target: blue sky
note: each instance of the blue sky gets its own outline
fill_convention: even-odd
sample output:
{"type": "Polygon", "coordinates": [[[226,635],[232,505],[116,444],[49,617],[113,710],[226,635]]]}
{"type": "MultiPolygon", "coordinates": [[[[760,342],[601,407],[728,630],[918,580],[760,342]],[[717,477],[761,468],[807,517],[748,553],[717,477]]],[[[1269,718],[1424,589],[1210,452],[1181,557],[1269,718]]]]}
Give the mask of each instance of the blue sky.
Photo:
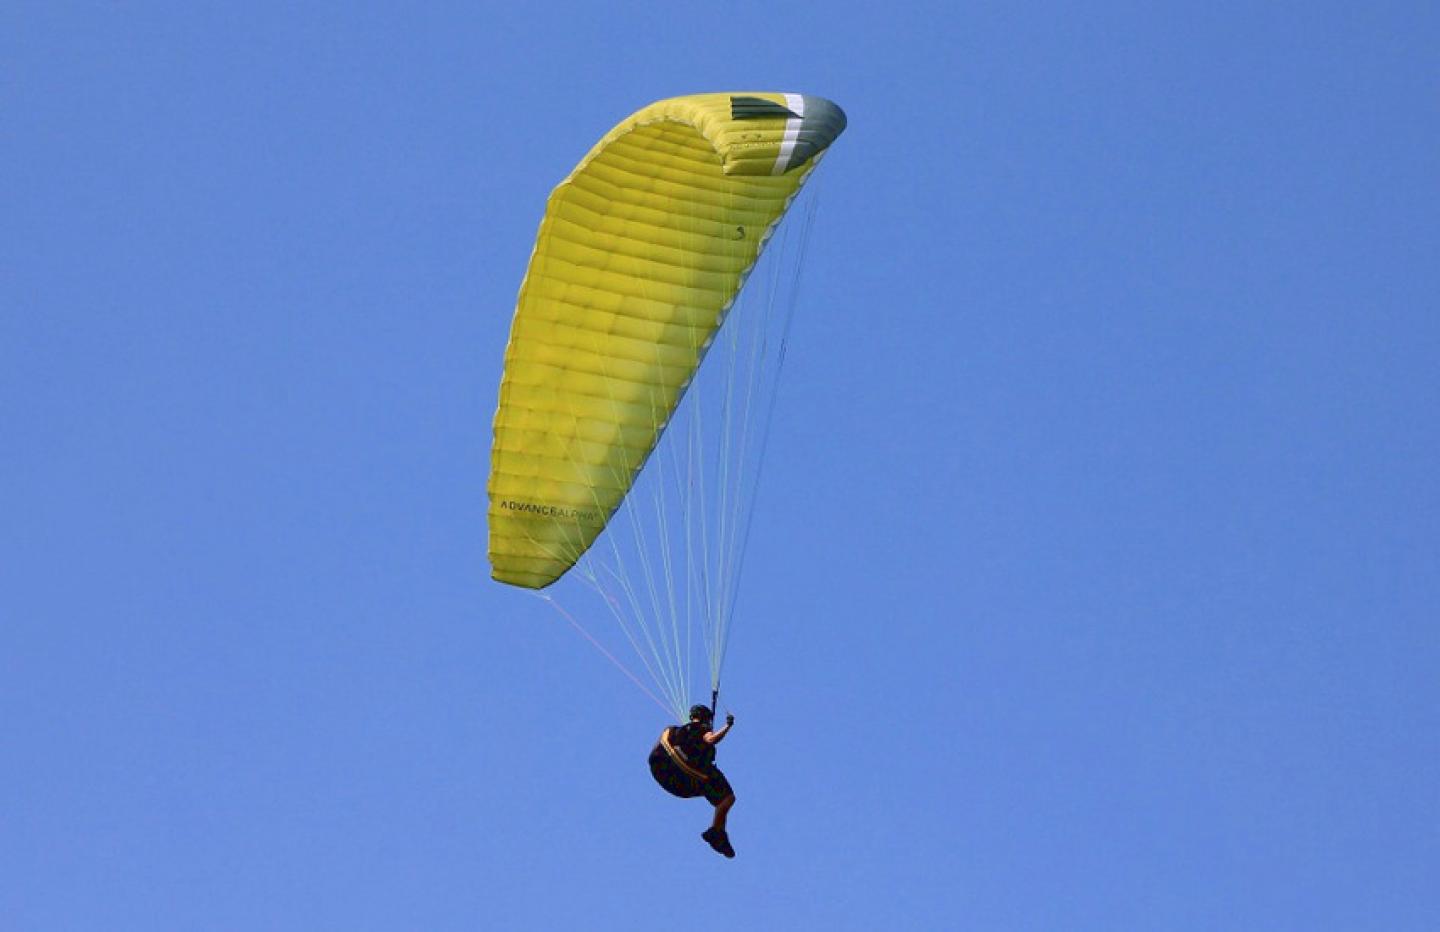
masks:
{"type": "Polygon", "coordinates": [[[682,914],[695,929],[1430,929],[1439,925],[1440,801],[1440,365],[1440,108],[1436,8],[1421,3],[983,4],[18,4],[0,9],[0,922],[8,929],[660,929],[682,914]],[[819,93],[844,106],[851,124],[819,171],[819,208],[726,669],[728,701],[740,720],[720,759],[738,792],[730,863],[703,847],[704,804],[665,797],[644,771],[659,712],[538,600],[488,580],[484,491],[492,415],[511,312],[547,192],[607,128],[650,100],[695,91],[759,89],[819,93]]]}

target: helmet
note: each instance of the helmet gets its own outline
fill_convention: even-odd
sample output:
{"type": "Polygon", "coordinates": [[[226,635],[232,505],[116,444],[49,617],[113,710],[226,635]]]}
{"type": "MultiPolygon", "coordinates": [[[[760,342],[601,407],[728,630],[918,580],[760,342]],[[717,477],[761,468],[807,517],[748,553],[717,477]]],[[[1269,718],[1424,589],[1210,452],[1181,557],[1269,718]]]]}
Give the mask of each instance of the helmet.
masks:
{"type": "Polygon", "coordinates": [[[714,717],[712,710],[707,706],[702,704],[692,705],[689,711],[689,717],[691,720],[712,721],[714,717]]]}

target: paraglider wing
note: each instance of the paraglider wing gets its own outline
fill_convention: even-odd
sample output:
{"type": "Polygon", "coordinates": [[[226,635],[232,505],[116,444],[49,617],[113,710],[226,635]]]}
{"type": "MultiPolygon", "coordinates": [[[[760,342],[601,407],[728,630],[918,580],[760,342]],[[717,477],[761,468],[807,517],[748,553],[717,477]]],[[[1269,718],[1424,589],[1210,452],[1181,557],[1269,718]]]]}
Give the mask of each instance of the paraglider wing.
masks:
{"type": "Polygon", "coordinates": [[[562,576],[596,539],[626,495],[669,421],[765,243],[823,152],[846,126],[843,111],[823,98],[778,92],[681,96],[649,105],[610,130],[550,196],[514,314],[495,417],[489,492],[489,555],[495,580],[540,589],[562,576]]]}

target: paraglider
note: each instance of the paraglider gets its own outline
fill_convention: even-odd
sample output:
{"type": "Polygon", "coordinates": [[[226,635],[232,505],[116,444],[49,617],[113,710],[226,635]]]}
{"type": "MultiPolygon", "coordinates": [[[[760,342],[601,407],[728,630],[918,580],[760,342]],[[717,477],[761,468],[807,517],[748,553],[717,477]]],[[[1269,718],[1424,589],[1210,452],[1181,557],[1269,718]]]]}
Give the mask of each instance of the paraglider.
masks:
{"type": "MultiPolygon", "coordinates": [[[[517,301],[501,378],[488,485],[489,555],[493,579],[540,591],[577,568],[630,641],[664,698],[650,697],[683,721],[692,641],[705,646],[712,698],[717,693],[771,410],[763,401],[778,379],[794,298],[775,300],[778,275],[749,332],[732,322],[743,288],[798,193],[847,121],[839,107],[819,96],[767,92],[702,94],[666,99],[640,109],[603,136],[550,195],[517,301]],[[726,360],[708,393],[717,407],[707,413],[698,400],[679,411],[683,397],[701,395],[702,363],[718,343],[726,360]],[[633,492],[652,457],[659,464],[646,479],[654,508],[642,510],[633,492]],[[628,501],[633,545],[617,540],[614,518],[628,501]],[[686,424],[667,456],[655,456],[658,441],[678,419],[686,424]],[[591,549],[604,536],[609,540],[605,561],[592,560],[591,549]]],[[[731,728],[711,732],[714,700],[703,718],[667,729],[651,758],[652,773],[672,794],[707,797],[716,807],[716,821],[704,838],[716,850],[733,857],[724,822],[734,798],[722,773],[713,766],[714,746],[731,728]]]]}
{"type": "Polygon", "coordinates": [[[725,727],[713,731],[713,711],[709,706],[697,704],[691,708],[689,724],[665,728],[649,756],[648,763],[653,777],[668,793],[683,798],[704,797],[714,808],[713,824],[701,836],[713,849],[731,859],[736,854],[727,835],[727,818],[736,798],[726,776],[715,764],[715,746],[727,736],[734,724],[734,715],[727,715],[725,727]]]}

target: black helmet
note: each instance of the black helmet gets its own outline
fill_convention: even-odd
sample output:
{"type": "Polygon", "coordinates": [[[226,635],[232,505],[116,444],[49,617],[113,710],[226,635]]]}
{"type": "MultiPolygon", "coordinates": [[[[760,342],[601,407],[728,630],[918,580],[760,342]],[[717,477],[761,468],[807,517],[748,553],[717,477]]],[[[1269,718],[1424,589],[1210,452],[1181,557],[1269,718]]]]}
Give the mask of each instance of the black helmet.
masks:
{"type": "Polygon", "coordinates": [[[712,710],[707,706],[702,704],[692,705],[689,711],[690,720],[713,721],[714,716],[712,710]]]}

